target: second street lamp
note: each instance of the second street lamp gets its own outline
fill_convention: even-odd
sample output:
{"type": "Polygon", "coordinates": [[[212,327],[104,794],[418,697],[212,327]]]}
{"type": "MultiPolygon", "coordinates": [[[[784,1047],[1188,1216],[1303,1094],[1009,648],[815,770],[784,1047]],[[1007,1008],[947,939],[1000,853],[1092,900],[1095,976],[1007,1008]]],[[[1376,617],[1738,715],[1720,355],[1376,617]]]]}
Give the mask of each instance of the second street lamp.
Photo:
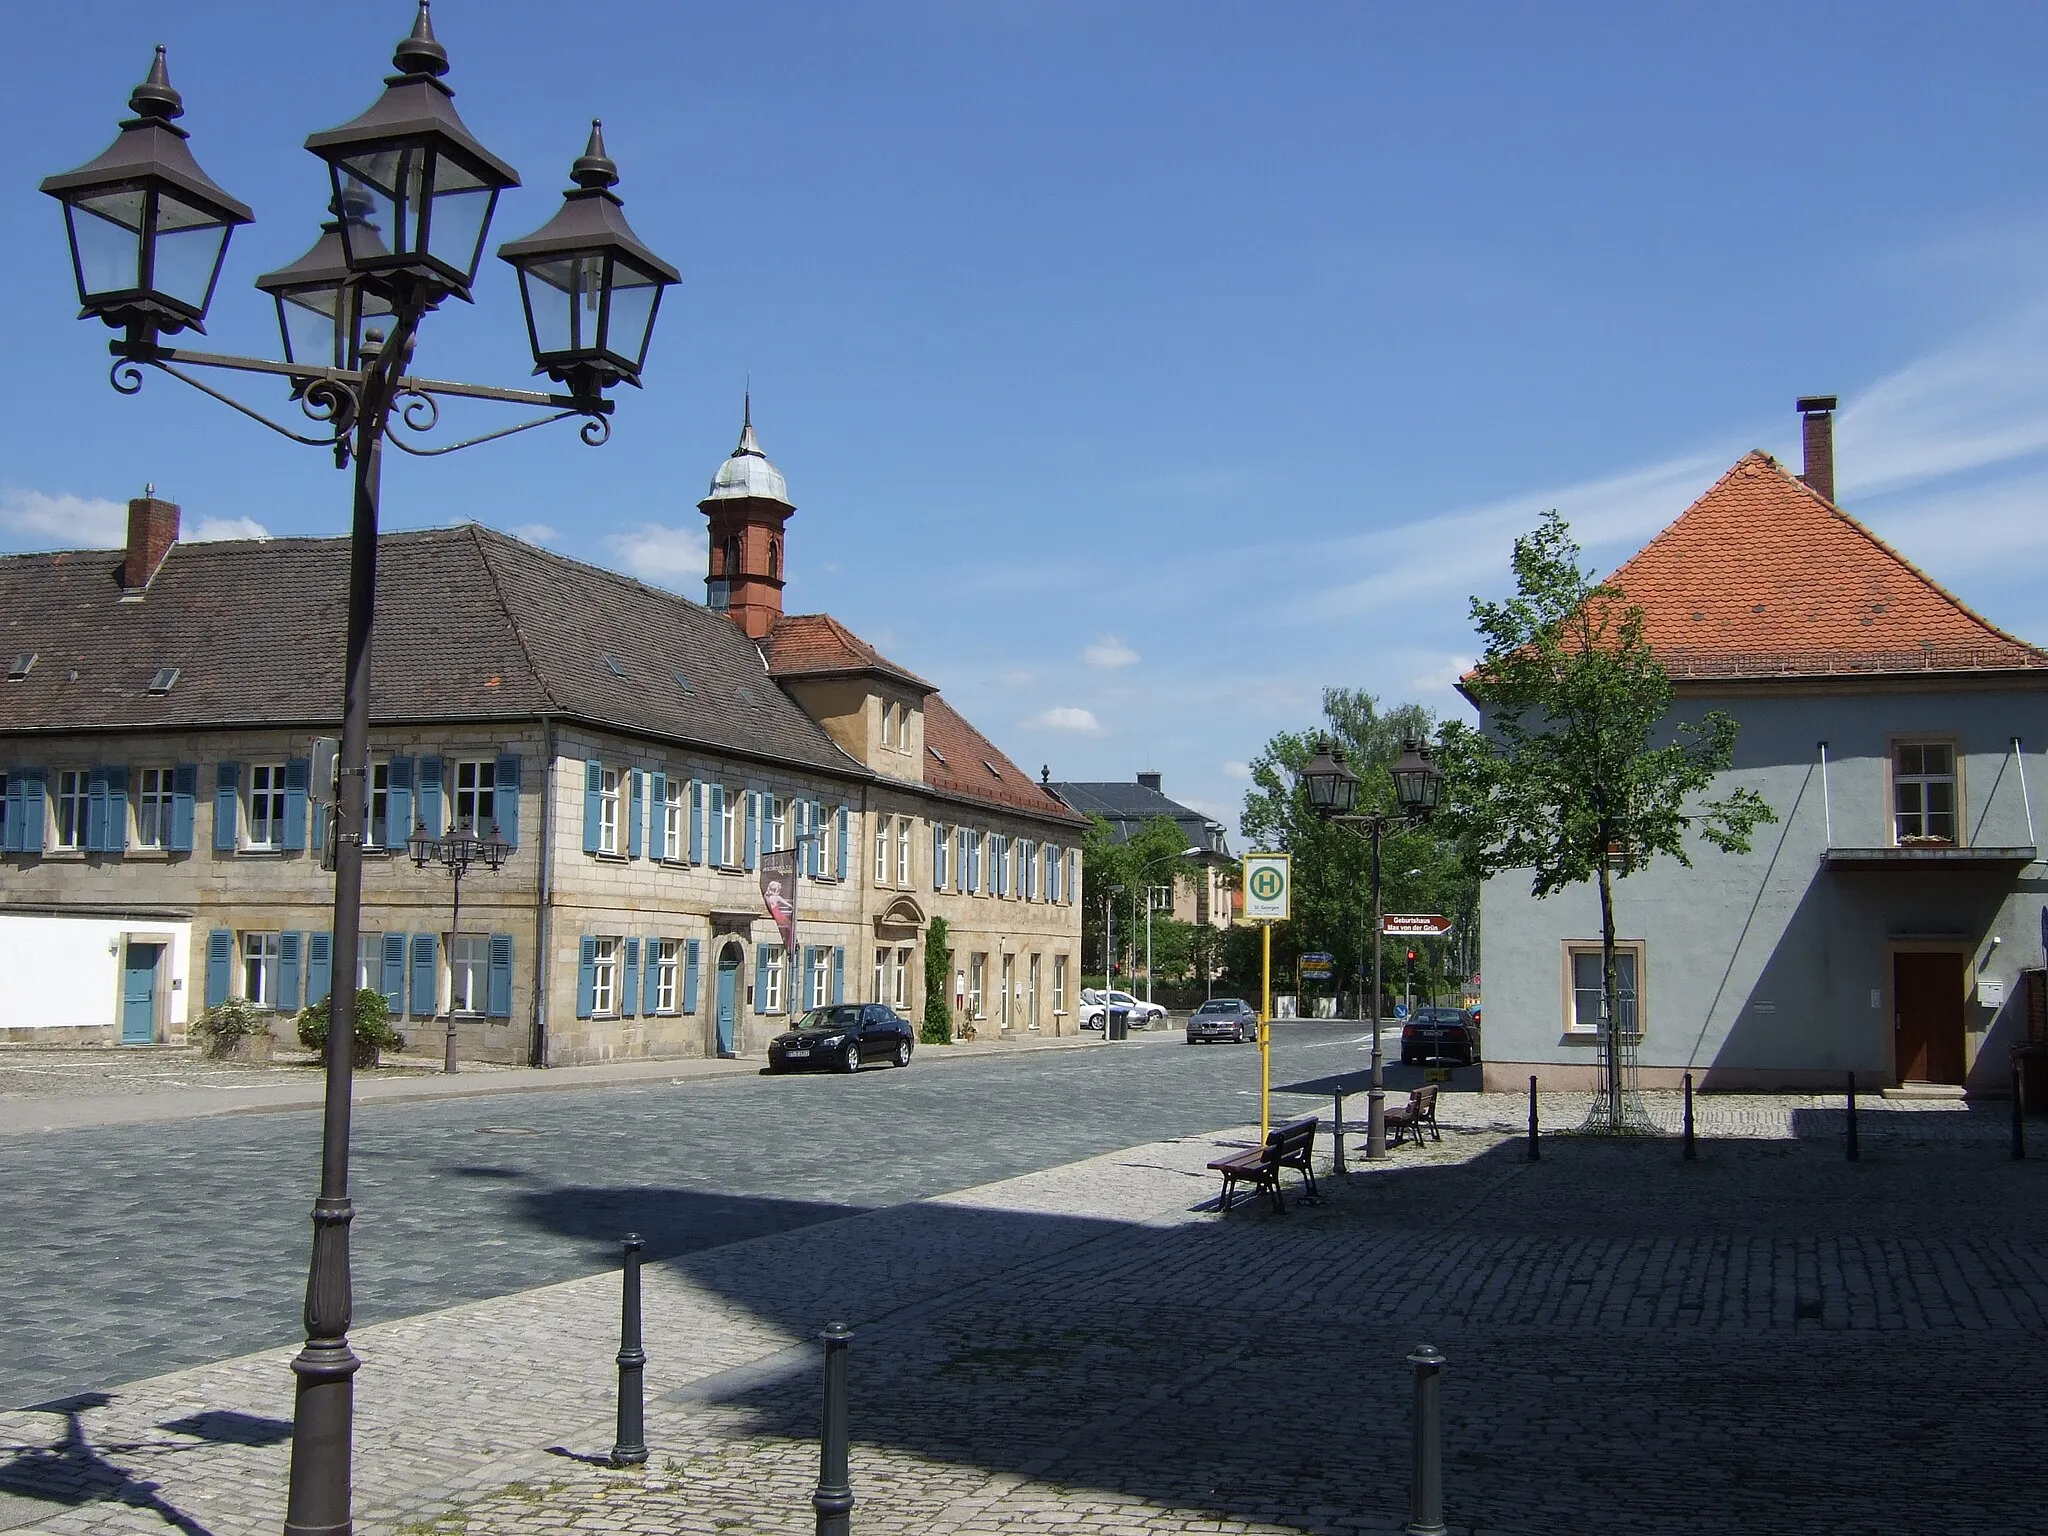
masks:
{"type": "Polygon", "coordinates": [[[1371,847],[1371,926],[1367,941],[1372,953],[1370,1020],[1372,1033],[1367,1152],[1368,1161],[1386,1157],[1384,1070],[1380,1012],[1382,992],[1380,929],[1382,925],[1382,840],[1388,828],[1419,825],[1435,810],[1441,795],[1441,776],[1423,742],[1410,738],[1391,769],[1396,795],[1397,817],[1382,811],[1354,813],[1359,785],[1357,774],[1347,765],[1342,748],[1319,738],[1316,753],[1298,775],[1313,810],[1324,819],[1353,829],[1368,839],[1371,847]]]}
{"type": "Polygon", "coordinates": [[[417,868],[423,869],[431,862],[449,869],[453,883],[451,923],[447,947],[447,956],[450,985],[444,1053],[444,1074],[454,1074],[458,1069],[457,1044],[457,1017],[459,1006],[475,1012],[475,996],[459,996],[455,970],[457,947],[460,943],[461,881],[472,865],[481,861],[493,873],[501,870],[512,849],[503,839],[494,823],[487,838],[478,837],[473,826],[466,820],[449,833],[431,837],[424,824],[417,824],[406,848],[417,868]]]}
{"type": "MultiPolygon", "coordinates": [[[[434,37],[428,0],[419,0],[411,34],[399,44],[383,95],[359,118],[306,142],[328,164],[334,221],[306,257],[259,283],[278,305],[287,358],[283,362],[164,347],[160,338],[202,328],[231,232],[252,214],[201,172],[174,120],[183,110],[161,47],[114,144],[91,163],[41,183],[63,205],[82,314],[121,330],[109,383],[124,396],[140,393],[146,369],[170,375],[295,442],[325,450],[354,472],[334,863],[333,954],[351,958],[358,953],[382,452],[387,442],[414,456],[436,456],[577,416],[587,445],[606,442],[613,405],[601,389],[638,372],[644,329],[626,367],[578,375],[570,396],[422,379],[406,374],[419,321],[449,296],[468,300],[498,194],[519,177],[472,136],[452,107],[447,52],[434,37]],[[538,407],[544,414],[473,438],[429,447],[442,396],[538,407]],[[221,370],[286,380],[314,431],[297,431],[197,377],[193,370],[221,370]]],[[[326,1055],[321,1171],[304,1308],[306,1343],[292,1363],[296,1392],[285,1526],[288,1536],[344,1536],[351,1528],[353,1381],[349,1158],[356,990],[333,988],[326,1055]]],[[[636,256],[670,282],[675,271],[641,247],[636,256]]],[[[536,346],[537,372],[550,371],[536,346]]]]}

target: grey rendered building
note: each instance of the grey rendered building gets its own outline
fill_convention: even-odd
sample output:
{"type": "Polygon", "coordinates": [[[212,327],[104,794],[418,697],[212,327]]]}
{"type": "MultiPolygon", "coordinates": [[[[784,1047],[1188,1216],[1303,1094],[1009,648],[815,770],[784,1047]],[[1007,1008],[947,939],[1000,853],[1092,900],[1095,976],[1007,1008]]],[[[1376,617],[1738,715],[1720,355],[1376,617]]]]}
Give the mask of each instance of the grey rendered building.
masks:
{"type": "MultiPolygon", "coordinates": [[[[1861,1087],[1941,1093],[2006,1084],[2006,1045],[2025,1037],[2028,986],[2039,987],[2047,880],[2039,860],[2032,792],[2048,782],[2048,655],[1988,624],[1832,503],[1831,400],[1806,401],[1806,474],[1796,478],[1765,454],[1750,453],[1612,578],[1646,613],[1646,633],[1676,682],[1676,719],[1724,709],[1741,724],[1729,782],[1757,790],[1777,813],[1744,856],[1695,848],[1691,870],[1666,860],[1616,885],[1625,1026],[1637,1030],[1643,1086],[1674,1087],[1688,1070],[1707,1088],[1840,1087],[1852,1071],[1861,1087]]],[[[1534,1072],[1547,1088],[1592,1087],[1598,1058],[1599,912],[1590,884],[1538,902],[1522,872],[1492,878],[1483,890],[1486,1085],[1515,1090],[1534,1072]]]]}

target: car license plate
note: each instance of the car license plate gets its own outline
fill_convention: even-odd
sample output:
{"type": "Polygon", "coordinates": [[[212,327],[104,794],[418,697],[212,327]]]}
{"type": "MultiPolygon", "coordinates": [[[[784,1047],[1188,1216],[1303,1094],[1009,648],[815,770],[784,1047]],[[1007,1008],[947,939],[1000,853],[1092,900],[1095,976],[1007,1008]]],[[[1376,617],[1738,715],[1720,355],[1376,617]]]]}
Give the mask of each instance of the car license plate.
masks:
{"type": "Polygon", "coordinates": [[[785,1052],[786,1059],[807,1059],[811,1053],[808,1048],[792,1048],[785,1052]]]}

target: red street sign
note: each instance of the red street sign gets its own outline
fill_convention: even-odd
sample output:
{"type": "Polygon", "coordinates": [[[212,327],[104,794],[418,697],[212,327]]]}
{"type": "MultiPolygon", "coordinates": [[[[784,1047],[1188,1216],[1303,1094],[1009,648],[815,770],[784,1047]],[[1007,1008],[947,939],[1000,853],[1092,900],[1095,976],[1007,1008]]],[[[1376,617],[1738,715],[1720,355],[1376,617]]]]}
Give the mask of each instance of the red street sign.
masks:
{"type": "Polygon", "coordinates": [[[1451,920],[1441,915],[1433,914],[1383,914],[1381,932],[1386,936],[1405,937],[1440,938],[1449,935],[1453,927],[1451,920]]]}

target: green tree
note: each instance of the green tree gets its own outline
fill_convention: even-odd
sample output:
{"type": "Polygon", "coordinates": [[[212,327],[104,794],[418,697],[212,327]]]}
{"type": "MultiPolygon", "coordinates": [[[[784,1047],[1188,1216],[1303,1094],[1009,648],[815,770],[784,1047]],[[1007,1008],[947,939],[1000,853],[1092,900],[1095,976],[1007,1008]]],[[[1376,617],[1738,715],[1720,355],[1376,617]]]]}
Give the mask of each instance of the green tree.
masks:
{"type": "Polygon", "coordinates": [[[929,920],[924,961],[924,1000],[919,1038],[925,1043],[948,1044],[952,1038],[951,994],[952,952],[948,944],[949,930],[945,918],[935,915],[929,920]]]}
{"type": "MultiPolygon", "coordinates": [[[[1323,720],[1317,729],[1277,733],[1255,759],[1240,824],[1249,848],[1287,852],[1292,856],[1293,920],[1273,933],[1274,977],[1292,976],[1299,953],[1330,952],[1343,987],[1354,988],[1362,1005],[1371,956],[1370,844],[1354,830],[1326,822],[1312,810],[1298,775],[1325,736],[1341,747],[1360,780],[1357,811],[1393,810],[1396,798],[1389,768],[1407,738],[1427,739],[1438,724],[1428,709],[1412,702],[1383,712],[1373,695],[1349,688],[1329,688],[1323,693],[1323,720]]],[[[1383,903],[1388,911],[1477,912],[1477,880],[1455,835],[1440,822],[1410,828],[1396,820],[1383,838],[1383,903]]],[[[1248,972],[1242,948],[1231,952],[1232,980],[1256,992],[1259,979],[1255,937],[1248,972]]],[[[1418,945],[1418,975],[1449,958],[1440,945],[1418,945]]],[[[1382,955],[1385,973],[1397,986],[1405,950],[1390,944],[1382,955]]]]}
{"type": "MultiPolygon", "coordinates": [[[[1171,883],[1193,862],[1182,858],[1189,845],[1185,831],[1174,819],[1162,816],[1150,819],[1125,841],[1118,842],[1110,822],[1095,816],[1083,840],[1083,951],[1106,973],[1112,957],[1128,964],[1143,964],[1144,885],[1162,886],[1171,883]],[[1115,887],[1117,957],[1105,955],[1104,897],[1115,887]],[[1138,947],[1132,948],[1134,930],[1138,947]]],[[[1128,968],[1121,977],[1125,983],[1131,978],[1128,968]]],[[[1158,920],[1155,916],[1155,954],[1158,920]]]]}
{"type": "Polygon", "coordinates": [[[1516,596],[1504,602],[1470,602],[1485,650],[1466,687],[1485,712],[1484,731],[1451,727],[1442,748],[1447,802],[1454,808],[1470,861],[1485,872],[1528,869],[1537,899],[1595,879],[1601,907],[1605,1071],[1588,1129],[1622,1131],[1649,1127],[1623,1060],[1634,1055],[1617,1006],[1613,883],[1667,856],[1690,868],[1689,837],[1724,852],[1746,853],[1754,827],[1777,819],[1765,800],[1747,787],[1702,799],[1732,763],[1738,725],[1722,711],[1709,711],[1695,725],[1671,721],[1672,682],[1645,638],[1643,614],[1617,587],[1597,582],[1582,566],[1566,522],[1553,510],[1513,547],[1516,596]]]}

